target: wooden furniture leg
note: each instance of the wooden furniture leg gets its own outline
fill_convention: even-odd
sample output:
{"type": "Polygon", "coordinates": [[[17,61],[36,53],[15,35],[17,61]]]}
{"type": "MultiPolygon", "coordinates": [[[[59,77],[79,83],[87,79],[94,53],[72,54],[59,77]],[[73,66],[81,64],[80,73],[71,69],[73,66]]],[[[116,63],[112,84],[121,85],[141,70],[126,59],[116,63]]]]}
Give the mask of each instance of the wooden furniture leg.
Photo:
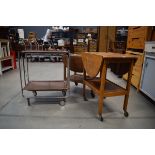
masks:
{"type": "Polygon", "coordinates": [[[88,101],[88,99],[86,97],[86,93],[85,92],[86,86],[85,82],[86,78],[86,72],[84,68],[83,77],[84,75],[83,86],[83,95],[84,101],[88,101]]]}
{"type": "Polygon", "coordinates": [[[107,66],[105,62],[104,61],[103,67],[101,71],[101,81],[99,95],[98,106],[98,110],[99,120],[102,121],[103,121],[102,113],[103,109],[103,103],[104,103],[103,99],[104,95],[104,91],[106,80],[106,76],[107,66]]]}
{"type": "Polygon", "coordinates": [[[98,116],[100,121],[103,121],[102,113],[103,109],[103,96],[102,93],[99,97],[98,104],[98,116]]]}
{"type": "Polygon", "coordinates": [[[131,83],[132,74],[133,66],[134,62],[132,61],[130,65],[129,71],[128,74],[128,78],[126,88],[127,92],[124,99],[124,106],[123,104],[124,116],[127,117],[128,117],[129,113],[128,115],[127,108],[129,95],[131,83]]]}

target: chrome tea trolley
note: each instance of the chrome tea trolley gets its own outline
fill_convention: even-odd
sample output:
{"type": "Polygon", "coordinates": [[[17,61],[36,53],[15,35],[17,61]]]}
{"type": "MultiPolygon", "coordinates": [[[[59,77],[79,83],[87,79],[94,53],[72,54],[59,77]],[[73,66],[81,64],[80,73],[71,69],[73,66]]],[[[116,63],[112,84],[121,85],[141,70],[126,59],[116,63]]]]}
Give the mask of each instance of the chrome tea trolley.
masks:
{"type": "MultiPolygon", "coordinates": [[[[30,98],[40,98],[38,99],[45,98],[50,98],[59,99],[60,101],[60,105],[65,105],[66,99],[69,96],[70,92],[70,74],[69,70],[70,52],[68,51],[63,50],[47,51],[39,51],[27,50],[29,51],[24,51],[18,52],[19,71],[20,75],[20,80],[22,96],[26,98],[28,103],[28,106],[30,106],[30,98]],[[67,78],[62,79],[64,80],[45,81],[31,81],[29,75],[29,61],[28,59],[30,54],[45,55],[50,54],[52,57],[52,55],[65,56],[63,55],[67,56],[68,60],[67,66],[67,78]],[[60,91],[62,92],[62,96],[38,96],[37,93],[39,91],[60,91]],[[33,96],[31,97],[24,96],[24,91],[31,91],[33,94],[33,96]]],[[[66,73],[66,70],[65,71],[66,73]]]]}

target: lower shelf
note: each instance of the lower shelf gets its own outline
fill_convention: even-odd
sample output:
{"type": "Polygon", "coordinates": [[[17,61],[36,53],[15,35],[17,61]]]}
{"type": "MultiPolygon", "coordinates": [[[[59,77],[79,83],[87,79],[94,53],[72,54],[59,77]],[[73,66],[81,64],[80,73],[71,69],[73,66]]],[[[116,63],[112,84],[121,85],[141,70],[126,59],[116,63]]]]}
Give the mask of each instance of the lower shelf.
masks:
{"type": "Polygon", "coordinates": [[[8,67],[4,67],[3,66],[2,71],[5,71],[9,69],[13,69],[13,66],[6,66],[8,67]]]}
{"type": "Polygon", "coordinates": [[[13,62],[13,57],[12,56],[8,56],[6,57],[0,58],[0,75],[2,75],[2,72],[10,69],[14,69],[13,62]]]}
{"type": "MultiPolygon", "coordinates": [[[[127,93],[126,89],[125,89],[118,85],[108,80],[106,80],[105,88],[103,96],[104,95],[106,97],[114,96],[118,96],[125,95],[127,93]]],[[[92,89],[98,94],[100,94],[100,80],[86,80],[85,82],[87,86],[88,86],[92,89]]]]}
{"type": "Polygon", "coordinates": [[[24,88],[24,90],[33,91],[61,91],[66,90],[68,89],[67,84],[67,82],[65,81],[30,81],[24,88]]]}

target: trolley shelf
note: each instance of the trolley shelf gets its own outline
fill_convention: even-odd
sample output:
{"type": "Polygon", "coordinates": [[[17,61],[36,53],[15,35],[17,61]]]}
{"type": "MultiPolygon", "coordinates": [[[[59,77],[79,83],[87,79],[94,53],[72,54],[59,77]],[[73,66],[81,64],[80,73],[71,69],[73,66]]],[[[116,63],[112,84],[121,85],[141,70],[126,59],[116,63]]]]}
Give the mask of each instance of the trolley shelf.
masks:
{"type": "MultiPolygon", "coordinates": [[[[125,95],[127,92],[125,89],[118,85],[108,80],[106,80],[104,92],[104,96],[107,97],[114,96],[118,96],[125,95]]],[[[94,91],[98,94],[99,94],[101,81],[99,80],[85,80],[86,86],[87,84],[90,88],[94,88],[94,91]]]]}
{"type": "Polygon", "coordinates": [[[24,88],[24,90],[33,91],[64,91],[62,90],[66,91],[68,89],[67,84],[67,82],[65,81],[30,81],[24,88]]]}

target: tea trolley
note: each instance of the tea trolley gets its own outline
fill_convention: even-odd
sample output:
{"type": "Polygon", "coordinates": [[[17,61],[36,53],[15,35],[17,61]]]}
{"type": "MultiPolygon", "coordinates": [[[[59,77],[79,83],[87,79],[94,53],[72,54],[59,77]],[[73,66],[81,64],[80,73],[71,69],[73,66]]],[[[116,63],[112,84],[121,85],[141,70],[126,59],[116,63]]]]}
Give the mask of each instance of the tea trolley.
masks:
{"type": "Polygon", "coordinates": [[[22,96],[26,98],[27,100],[28,106],[30,106],[30,99],[32,98],[36,98],[40,99],[43,98],[47,98],[56,99],[60,101],[60,105],[65,105],[66,99],[69,95],[70,93],[69,88],[70,90],[70,77],[69,66],[70,56],[70,52],[65,50],[57,50],[47,51],[43,51],[35,50],[37,51],[32,50],[28,50],[26,51],[22,51],[18,52],[19,73],[20,77],[20,81],[22,96]],[[31,80],[31,79],[29,75],[29,56],[33,54],[42,55],[46,55],[48,54],[52,56],[55,55],[62,56],[66,55],[68,59],[67,68],[67,78],[62,80],[46,81],[31,80]],[[36,93],[39,91],[54,91],[58,92],[58,91],[62,92],[62,95],[56,96],[40,96],[36,93]],[[31,91],[33,94],[33,96],[26,96],[24,95],[24,91],[31,91]]]}
{"type": "Polygon", "coordinates": [[[137,59],[137,57],[125,54],[121,54],[109,52],[86,52],[82,54],[82,58],[84,66],[84,84],[83,88],[84,98],[86,98],[85,89],[86,85],[91,88],[96,95],[98,95],[98,114],[100,121],[103,121],[102,113],[103,109],[103,101],[105,97],[120,96],[125,96],[124,99],[123,109],[124,111],[124,116],[127,117],[129,115],[127,111],[128,100],[129,96],[131,81],[133,66],[137,59]],[[107,68],[110,63],[112,63],[116,64],[121,63],[121,65],[126,65],[126,73],[128,73],[128,78],[126,88],[124,88],[118,85],[111,81],[106,78],[107,68]],[[96,78],[98,74],[100,74],[100,79],[99,77],[96,81],[96,78]],[[86,75],[86,73],[89,77],[88,79],[86,75]]]}

